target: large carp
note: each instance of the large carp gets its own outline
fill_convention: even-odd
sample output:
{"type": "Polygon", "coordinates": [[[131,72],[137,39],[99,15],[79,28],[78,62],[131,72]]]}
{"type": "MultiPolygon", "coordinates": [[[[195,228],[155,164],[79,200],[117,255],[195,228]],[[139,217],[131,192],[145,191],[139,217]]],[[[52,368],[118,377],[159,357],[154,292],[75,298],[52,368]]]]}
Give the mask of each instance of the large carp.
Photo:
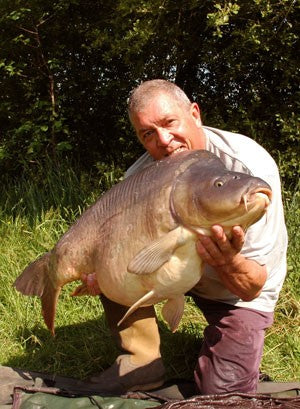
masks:
{"type": "Polygon", "coordinates": [[[106,297],[120,304],[130,307],[122,321],[137,308],[167,300],[162,311],[163,317],[168,323],[172,331],[176,330],[182,316],[184,307],[184,294],[198,282],[201,276],[201,260],[196,250],[197,233],[210,234],[210,227],[214,224],[220,224],[229,235],[233,225],[239,225],[246,229],[261,218],[269,205],[271,194],[271,187],[261,179],[245,174],[227,170],[220,159],[208,151],[201,150],[183,152],[156,162],[119,183],[97,200],[61,238],[53,249],[29,265],[14,282],[16,289],[25,295],[36,295],[41,297],[43,317],[48,328],[54,335],[54,323],[57,300],[61,289],[66,283],[81,279],[82,274],[96,273],[97,280],[101,291],[106,297]]]}

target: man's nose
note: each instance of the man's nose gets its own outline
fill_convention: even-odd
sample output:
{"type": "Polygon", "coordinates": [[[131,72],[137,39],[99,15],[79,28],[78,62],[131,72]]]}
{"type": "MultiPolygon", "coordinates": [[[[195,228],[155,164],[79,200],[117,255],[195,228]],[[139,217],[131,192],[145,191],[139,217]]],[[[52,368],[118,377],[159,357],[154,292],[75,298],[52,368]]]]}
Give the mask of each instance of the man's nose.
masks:
{"type": "Polygon", "coordinates": [[[157,142],[159,146],[168,146],[170,143],[173,137],[172,134],[169,133],[169,131],[163,128],[159,128],[157,131],[157,136],[158,140],[157,142]]]}

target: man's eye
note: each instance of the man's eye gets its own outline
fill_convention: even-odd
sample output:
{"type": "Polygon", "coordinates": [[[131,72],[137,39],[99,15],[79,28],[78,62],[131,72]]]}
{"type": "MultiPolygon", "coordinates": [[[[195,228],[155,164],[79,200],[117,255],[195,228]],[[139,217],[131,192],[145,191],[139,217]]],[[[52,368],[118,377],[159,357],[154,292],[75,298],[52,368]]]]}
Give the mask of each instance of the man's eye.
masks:
{"type": "Polygon", "coordinates": [[[143,138],[146,139],[150,137],[153,133],[153,132],[154,131],[150,130],[148,131],[143,134],[143,138]]]}
{"type": "Polygon", "coordinates": [[[170,119],[166,122],[169,124],[171,124],[175,122],[175,119],[170,119]]]}

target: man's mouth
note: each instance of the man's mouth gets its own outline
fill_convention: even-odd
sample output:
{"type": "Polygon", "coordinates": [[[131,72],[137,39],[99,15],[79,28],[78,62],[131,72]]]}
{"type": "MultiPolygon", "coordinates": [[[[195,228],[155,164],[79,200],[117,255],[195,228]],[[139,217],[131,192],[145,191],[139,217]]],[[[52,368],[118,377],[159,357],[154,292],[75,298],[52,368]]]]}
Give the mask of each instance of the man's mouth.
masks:
{"type": "Polygon", "coordinates": [[[165,154],[166,158],[168,156],[174,155],[172,154],[176,154],[180,152],[188,150],[188,148],[182,146],[180,147],[179,147],[173,150],[172,151],[165,154]]]}

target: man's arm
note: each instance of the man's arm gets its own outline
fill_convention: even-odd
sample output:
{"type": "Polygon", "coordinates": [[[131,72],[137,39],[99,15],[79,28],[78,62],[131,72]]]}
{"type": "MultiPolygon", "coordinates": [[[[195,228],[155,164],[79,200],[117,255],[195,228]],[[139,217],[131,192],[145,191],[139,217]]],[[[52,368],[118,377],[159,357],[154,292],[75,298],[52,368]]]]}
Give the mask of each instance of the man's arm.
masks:
{"type": "Polygon", "coordinates": [[[216,225],[211,228],[212,237],[200,235],[196,245],[198,253],[203,261],[213,267],[219,276],[225,287],[244,301],[251,301],[259,295],[267,278],[267,274],[266,267],[259,264],[253,260],[246,259],[240,252],[244,243],[245,234],[240,226],[234,226],[232,230],[232,237],[229,241],[221,226],[216,225]]]}

